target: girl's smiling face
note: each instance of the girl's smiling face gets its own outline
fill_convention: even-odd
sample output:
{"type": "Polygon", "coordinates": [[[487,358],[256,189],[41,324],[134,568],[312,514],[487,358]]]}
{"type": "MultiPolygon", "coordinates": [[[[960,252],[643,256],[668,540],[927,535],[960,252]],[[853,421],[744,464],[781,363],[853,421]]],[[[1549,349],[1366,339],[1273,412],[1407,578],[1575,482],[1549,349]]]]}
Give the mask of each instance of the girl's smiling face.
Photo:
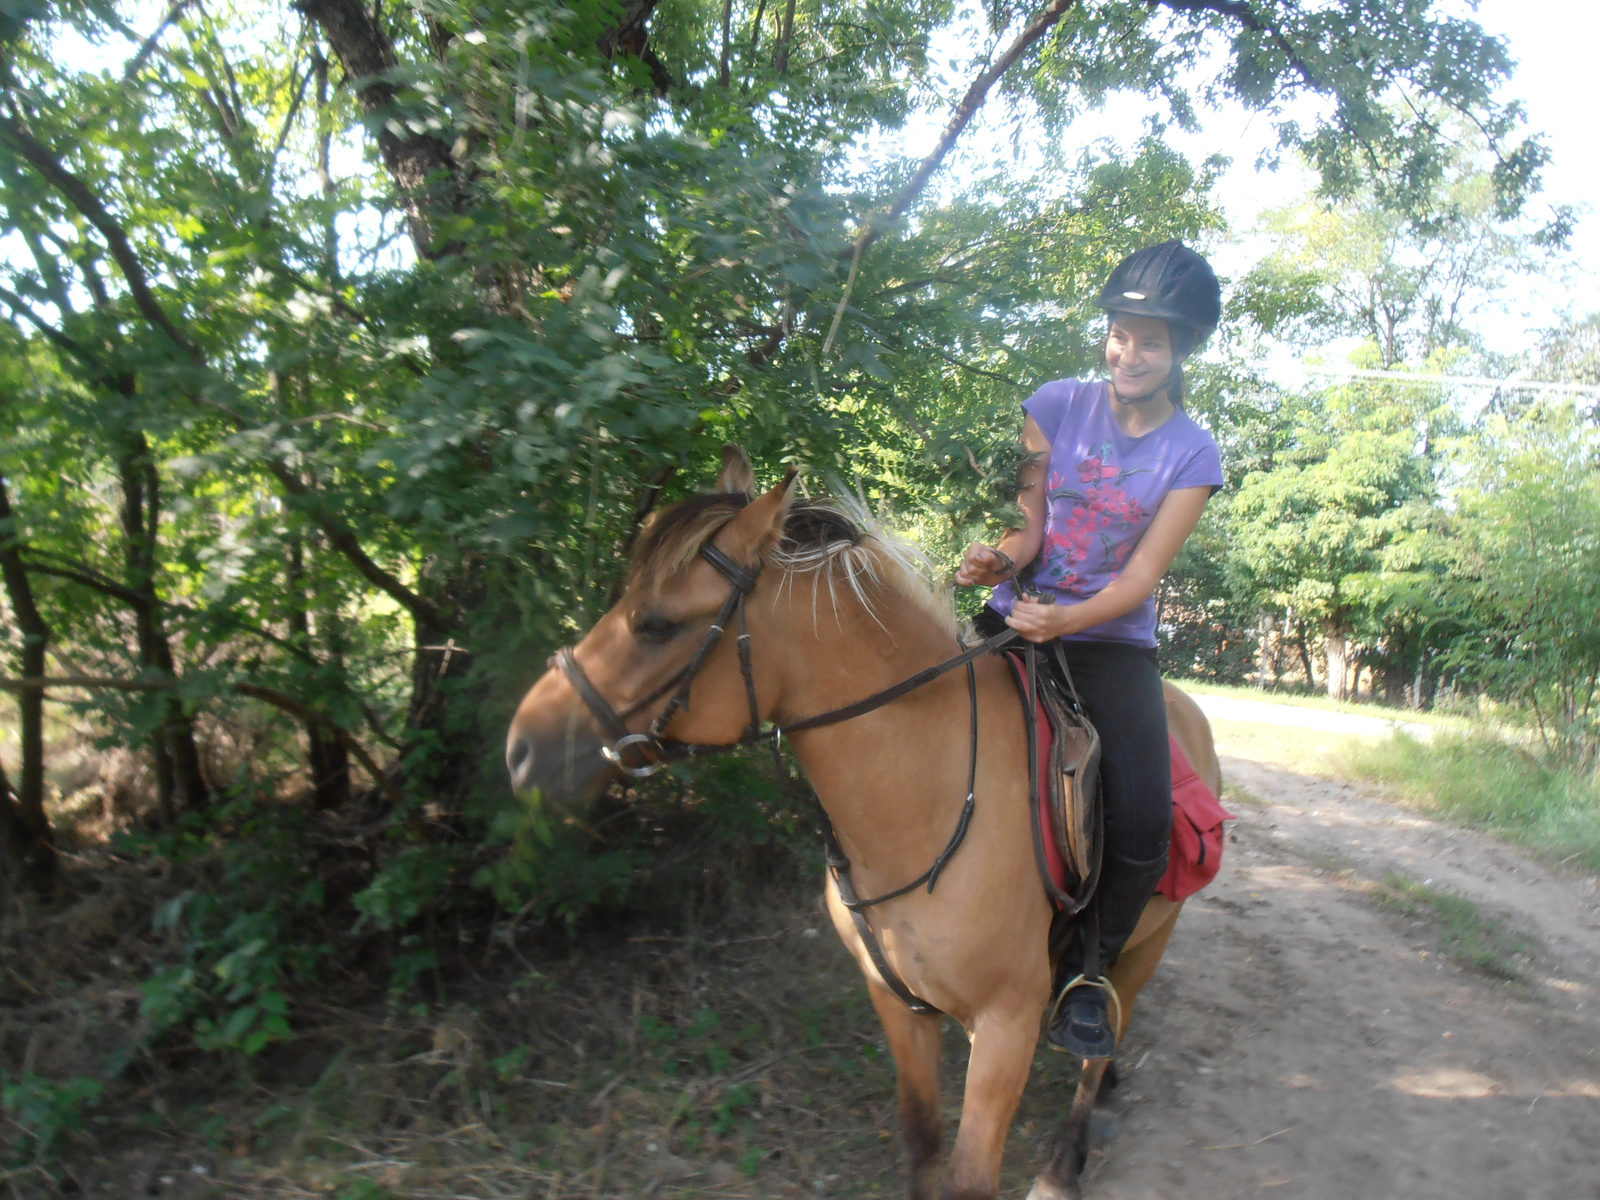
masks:
{"type": "Polygon", "coordinates": [[[1150,397],[1166,384],[1176,361],[1168,325],[1160,319],[1116,312],[1111,318],[1105,356],[1112,383],[1118,395],[1125,400],[1137,400],[1150,397]]]}

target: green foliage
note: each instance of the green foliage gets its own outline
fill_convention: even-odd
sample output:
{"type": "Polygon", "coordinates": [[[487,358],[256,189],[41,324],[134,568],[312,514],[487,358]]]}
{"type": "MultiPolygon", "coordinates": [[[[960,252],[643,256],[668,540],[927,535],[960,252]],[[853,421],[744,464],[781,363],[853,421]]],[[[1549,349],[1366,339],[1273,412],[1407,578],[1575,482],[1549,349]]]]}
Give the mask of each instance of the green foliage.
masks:
{"type": "Polygon", "coordinates": [[[367,887],[353,897],[353,904],[360,916],[357,929],[369,922],[380,929],[391,930],[409,925],[427,908],[435,902],[449,882],[458,853],[450,847],[418,846],[404,849],[381,868],[367,887]]]}
{"type": "Polygon", "coordinates": [[[764,873],[785,880],[816,862],[815,831],[799,781],[776,774],[766,753],[751,751],[686,763],[645,783],[622,800],[611,796],[584,817],[552,822],[535,802],[499,824],[506,851],[480,869],[476,878],[507,910],[523,910],[572,930],[586,919],[676,897],[725,899],[764,873]]]}
{"type": "Polygon", "coordinates": [[[1349,746],[1341,755],[1341,768],[1451,819],[1528,846],[1547,858],[1600,871],[1600,781],[1593,772],[1543,760],[1525,747],[1488,734],[1462,735],[1440,732],[1425,743],[1402,733],[1382,742],[1349,746]]]}
{"type": "Polygon", "coordinates": [[[1348,628],[1360,593],[1353,595],[1347,581],[1377,569],[1381,551],[1395,537],[1410,499],[1427,499],[1433,483],[1427,462],[1415,454],[1415,436],[1355,430],[1321,453],[1303,464],[1292,460],[1277,469],[1248,476],[1234,500],[1231,515],[1238,552],[1237,565],[1255,595],[1281,609],[1290,608],[1332,629],[1348,628]]]}
{"type": "Polygon", "coordinates": [[[1244,677],[1254,664],[1259,603],[1234,587],[1229,575],[1230,559],[1234,551],[1228,528],[1232,496],[1224,492],[1212,498],[1198,525],[1157,588],[1157,614],[1163,672],[1191,679],[1236,679],[1244,677]]]}
{"type": "Polygon", "coordinates": [[[1600,675],[1600,529],[1600,435],[1565,403],[1535,407],[1514,421],[1492,416],[1479,434],[1463,445],[1464,478],[1453,494],[1458,509],[1451,548],[1459,593],[1469,618],[1453,652],[1453,661],[1499,696],[1523,700],[1532,707],[1546,745],[1589,763],[1600,754],[1600,713],[1595,706],[1600,675]]]}
{"type": "Polygon", "coordinates": [[[58,1084],[30,1072],[24,1072],[14,1082],[5,1072],[0,1072],[0,1112],[21,1131],[22,1138],[14,1144],[18,1157],[5,1165],[16,1166],[39,1162],[51,1156],[59,1147],[64,1135],[83,1128],[84,1110],[95,1106],[103,1094],[103,1086],[96,1080],[80,1076],[58,1084]]]}
{"type": "Polygon", "coordinates": [[[237,1051],[254,1056],[271,1043],[290,1036],[290,998],[295,985],[310,978],[329,947],[308,934],[304,918],[322,907],[326,894],[301,849],[296,822],[274,804],[249,797],[228,803],[201,817],[189,818],[180,832],[151,839],[130,839],[130,850],[163,858],[192,873],[193,885],[162,904],[154,911],[153,926],[171,948],[169,961],[144,982],[141,1010],[152,1037],[182,1030],[204,1049],[237,1051]]]}
{"type": "Polygon", "coordinates": [[[1235,299],[1236,311],[1250,316],[1262,329],[1302,344],[1319,345],[1340,334],[1362,338],[1381,367],[1432,364],[1433,369],[1461,359],[1464,349],[1481,349],[1468,321],[1515,274],[1537,269],[1564,242],[1566,214],[1557,213],[1552,226],[1536,227],[1529,220],[1511,220],[1490,166],[1495,161],[1479,131],[1446,118],[1455,137],[1436,162],[1437,173],[1403,205],[1396,205],[1382,159],[1351,176],[1347,187],[1265,214],[1260,231],[1275,240],[1276,249],[1246,275],[1235,299]]]}
{"type": "Polygon", "coordinates": [[[528,1062],[532,1052],[527,1044],[520,1044],[507,1053],[492,1060],[490,1065],[502,1083],[509,1083],[516,1079],[528,1062]]]}

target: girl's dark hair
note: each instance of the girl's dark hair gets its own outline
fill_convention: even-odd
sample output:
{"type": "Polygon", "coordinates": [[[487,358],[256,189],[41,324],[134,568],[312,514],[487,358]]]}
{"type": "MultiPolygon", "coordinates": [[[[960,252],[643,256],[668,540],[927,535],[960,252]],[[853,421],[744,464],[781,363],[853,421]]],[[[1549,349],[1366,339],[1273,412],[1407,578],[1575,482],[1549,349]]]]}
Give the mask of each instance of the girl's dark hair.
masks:
{"type": "Polygon", "coordinates": [[[1200,340],[1199,331],[1188,325],[1174,321],[1168,321],[1169,336],[1174,356],[1174,364],[1168,386],[1169,396],[1175,407],[1182,408],[1186,390],[1186,382],[1182,363],[1193,351],[1200,340]]]}

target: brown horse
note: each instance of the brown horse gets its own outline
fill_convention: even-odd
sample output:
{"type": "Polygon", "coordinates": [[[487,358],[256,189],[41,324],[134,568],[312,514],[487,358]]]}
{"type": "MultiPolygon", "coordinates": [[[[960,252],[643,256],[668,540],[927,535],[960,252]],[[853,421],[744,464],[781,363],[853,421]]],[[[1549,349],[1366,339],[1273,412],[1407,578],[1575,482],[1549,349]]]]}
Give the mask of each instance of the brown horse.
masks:
{"type": "MultiPolygon", "coordinates": [[[[931,585],[917,553],[828,502],[795,501],[792,478],[752,499],[753,472],[742,452],[731,446],[715,491],[661,512],[640,536],[624,595],[571,652],[579,669],[550,669],[525,696],[508,731],[508,761],[516,790],[568,805],[586,801],[614,774],[619,724],[638,732],[672,706],[660,740],[669,744],[733,744],[749,731],[752,713],[779,726],[863,698],[953,655],[958,631],[947,595],[931,585]],[[747,673],[735,637],[706,636],[712,622],[729,620],[731,575],[706,558],[761,571],[745,599],[747,673]],[[691,683],[692,703],[678,704],[671,694],[691,683]],[[612,717],[604,729],[589,688],[612,717]]],[[[974,663],[979,720],[973,813],[967,836],[930,891],[920,887],[870,910],[868,916],[887,962],[914,994],[961,1023],[972,1043],[961,1122],[940,1186],[936,1160],[941,1138],[939,1082],[942,1018],[913,1011],[887,987],[830,879],[826,898],[836,929],[859,963],[894,1056],[913,1200],[996,1197],[1007,1130],[1027,1080],[1051,991],[1052,966],[1046,950],[1053,912],[1036,873],[1030,830],[1024,711],[1007,667],[991,654],[974,663]]],[[[863,897],[894,890],[928,868],[950,840],[967,794],[970,716],[967,672],[955,670],[889,704],[846,721],[796,733],[790,742],[834,827],[863,897]]],[[[1107,1067],[1087,1062],[1055,1154],[1035,1183],[1029,1200],[1077,1197],[1090,1113],[1107,1067]]],[[[1109,976],[1120,999],[1119,1036],[1167,944],[1181,906],[1157,896],[1109,976]]],[[[1220,777],[1208,726],[1193,701],[1167,685],[1170,727],[1204,780],[1220,792],[1220,777]]]]}

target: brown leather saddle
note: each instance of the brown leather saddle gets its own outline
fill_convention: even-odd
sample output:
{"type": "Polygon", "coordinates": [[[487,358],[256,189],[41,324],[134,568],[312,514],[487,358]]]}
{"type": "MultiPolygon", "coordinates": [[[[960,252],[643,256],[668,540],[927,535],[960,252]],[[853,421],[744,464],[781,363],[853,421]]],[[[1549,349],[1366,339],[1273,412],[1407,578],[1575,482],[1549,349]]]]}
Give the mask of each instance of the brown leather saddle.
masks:
{"type": "Polygon", "coordinates": [[[1052,903],[1066,917],[1080,912],[1093,896],[1099,878],[1103,839],[1103,812],[1100,779],[1101,741],[1078,696],[1059,641],[1042,648],[1029,644],[1005,651],[1026,707],[1031,710],[1026,721],[1030,764],[1030,798],[1037,867],[1052,903]],[[1055,670],[1040,669],[1039,653],[1052,655],[1055,670]]]}

